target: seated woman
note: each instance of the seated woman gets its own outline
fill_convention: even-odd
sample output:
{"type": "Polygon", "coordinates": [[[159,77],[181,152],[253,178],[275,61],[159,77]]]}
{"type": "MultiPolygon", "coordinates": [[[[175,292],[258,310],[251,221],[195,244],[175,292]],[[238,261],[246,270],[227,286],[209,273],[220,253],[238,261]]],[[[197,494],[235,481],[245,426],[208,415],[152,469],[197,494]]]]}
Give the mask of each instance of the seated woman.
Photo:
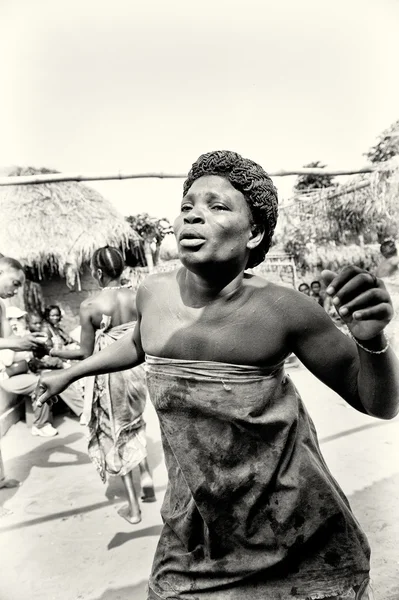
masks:
{"type": "Polygon", "coordinates": [[[60,307],[57,305],[52,305],[46,308],[44,318],[44,322],[42,326],[43,331],[47,332],[53,347],[59,349],[70,344],[76,343],[75,341],[60,325],[62,318],[62,313],[60,307]]]}
{"type": "Polygon", "coordinates": [[[322,275],[329,294],[353,337],[343,335],[320,306],[306,295],[244,272],[262,262],[270,246],[277,218],[277,193],[267,173],[257,164],[230,151],[215,151],[202,156],[194,163],[185,183],[180,212],[174,224],[182,267],[173,272],[153,274],[142,283],[137,295],[138,322],[134,332],[64,372],[43,376],[38,390],[39,402],[49,402],[53,395],[81,377],[131,368],[146,361],[148,389],[159,417],[169,480],[162,509],[164,525],[153,562],[148,599],[265,600],[368,599],[370,547],[347,501],[321,455],[315,427],[296,388],[284,369],[285,358],[292,352],[317,377],[346,400],[354,409],[378,418],[391,419],[397,414],[399,403],[399,363],[382,333],[393,315],[390,298],[382,282],[358,267],[345,268],[339,275],[326,270],[322,275]]]}

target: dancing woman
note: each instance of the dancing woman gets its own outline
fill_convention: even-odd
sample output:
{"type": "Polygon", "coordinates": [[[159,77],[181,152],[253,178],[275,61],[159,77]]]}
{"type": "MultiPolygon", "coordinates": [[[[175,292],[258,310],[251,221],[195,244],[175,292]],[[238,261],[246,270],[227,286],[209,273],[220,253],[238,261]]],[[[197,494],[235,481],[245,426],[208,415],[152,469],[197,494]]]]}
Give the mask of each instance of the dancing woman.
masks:
{"type": "MultiPolygon", "coordinates": [[[[133,524],[141,522],[141,511],[133,483],[133,469],[138,465],[140,469],[143,502],[155,501],[154,487],[147,460],[145,425],[143,418],[147,391],[143,366],[108,374],[101,374],[87,379],[85,387],[85,404],[81,423],[88,424],[89,432],[88,452],[102,479],[105,483],[107,474],[122,476],[129,504],[118,511],[120,515],[133,524]]],[[[50,355],[65,359],[83,359],[113,344],[127,333],[133,331],[137,318],[135,303],[135,295],[131,287],[122,286],[120,279],[125,266],[122,254],[118,249],[108,246],[96,250],[92,256],[91,267],[92,275],[100,285],[102,292],[88,298],[81,304],[80,311],[81,337],[80,348],[72,349],[53,349],[50,355]]]]}
{"type": "Polygon", "coordinates": [[[342,334],[321,307],[305,295],[244,272],[262,262],[270,246],[277,218],[277,193],[267,173],[257,164],[231,151],[216,151],[201,156],[193,165],[184,186],[180,213],[174,224],[182,267],[173,272],[156,274],[144,281],[137,294],[137,328],[112,346],[63,373],[43,376],[38,392],[40,402],[44,402],[77,378],[125,369],[146,362],[149,391],[159,417],[169,480],[162,509],[164,525],[155,555],[149,586],[149,599],[260,600],[369,599],[370,546],[343,493],[330,472],[320,452],[316,431],[296,388],[284,369],[285,358],[292,352],[317,377],[346,400],[354,409],[378,418],[391,419],[397,414],[399,402],[399,363],[382,333],[392,316],[391,300],[382,282],[362,269],[350,266],[338,274],[323,272],[327,291],[353,337],[342,334]]]}

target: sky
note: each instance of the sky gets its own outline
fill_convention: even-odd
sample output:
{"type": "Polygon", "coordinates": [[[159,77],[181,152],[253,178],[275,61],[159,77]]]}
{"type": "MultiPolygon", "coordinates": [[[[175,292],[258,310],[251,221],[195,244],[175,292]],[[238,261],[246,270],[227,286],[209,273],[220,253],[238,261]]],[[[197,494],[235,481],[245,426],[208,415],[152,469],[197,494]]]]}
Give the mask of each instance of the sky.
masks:
{"type": "MultiPolygon", "coordinates": [[[[399,2],[395,0],[316,0],[204,0],[199,1],[183,0],[112,0],[0,0],[0,48],[2,56],[0,106],[0,169],[15,165],[53,168],[64,172],[154,171],[184,173],[201,153],[215,149],[232,149],[260,163],[266,170],[299,167],[310,161],[320,160],[332,168],[350,168],[366,164],[364,154],[382,131],[399,118],[399,79],[396,72],[399,53],[399,2]]],[[[183,180],[90,182],[125,215],[145,212],[172,220],[178,211],[183,180]]],[[[289,197],[294,178],[275,178],[281,198],[289,197]]]]}

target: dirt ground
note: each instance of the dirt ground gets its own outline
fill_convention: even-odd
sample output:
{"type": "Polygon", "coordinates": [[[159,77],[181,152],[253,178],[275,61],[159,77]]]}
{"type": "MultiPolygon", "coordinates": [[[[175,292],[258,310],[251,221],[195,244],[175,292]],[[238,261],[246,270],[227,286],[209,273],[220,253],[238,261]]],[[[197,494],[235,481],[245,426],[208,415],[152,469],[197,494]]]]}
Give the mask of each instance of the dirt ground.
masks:
{"type": "MultiPolygon", "coordinates": [[[[12,427],[1,442],[7,475],[23,482],[20,488],[12,490],[0,490],[0,600],[141,600],[145,598],[145,590],[152,559],[161,527],[160,508],[166,481],[158,424],[153,408],[148,404],[147,410],[149,457],[154,473],[157,495],[157,503],[142,505],[143,521],[134,527],[119,517],[116,510],[123,502],[123,489],[119,479],[113,478],[104,486],[87,457],[85,432],[76,419],[63,415],[56,418],[59,435],[49,440],[33,437],[23,421],[12,427]]],[[[330,468],[347,495],[358,519],[368,536],[372,547],[372,570],[373,586],[376,600],[399,600],[399,420],[381,421],[357,413],[306,371],[303,367],[289,369],[289,373],[297,385],[316,424],[323,453],[330,468]]]]}

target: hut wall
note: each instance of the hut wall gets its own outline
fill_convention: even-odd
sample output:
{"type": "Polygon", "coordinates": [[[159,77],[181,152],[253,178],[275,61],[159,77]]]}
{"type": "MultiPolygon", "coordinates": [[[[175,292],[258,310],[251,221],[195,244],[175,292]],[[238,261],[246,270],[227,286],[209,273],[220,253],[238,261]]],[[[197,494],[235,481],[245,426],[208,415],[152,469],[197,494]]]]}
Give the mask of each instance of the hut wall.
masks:
{"type": "Polygon", "coordinates": [[[79,312],[80,304],[88,297],[99,291],[99,287],[96,281],[92,278],[88,267],[84,267],[80,274],[80,279],[81,291],[79,291],[76,282],[73,289],[68,288],[64,278],[57,276],[44,280],[40,281],[46,306],[54,304],[59,305],[64,312],[63,319],[61,325],[68,333],[79,325],[79,312]]]}

